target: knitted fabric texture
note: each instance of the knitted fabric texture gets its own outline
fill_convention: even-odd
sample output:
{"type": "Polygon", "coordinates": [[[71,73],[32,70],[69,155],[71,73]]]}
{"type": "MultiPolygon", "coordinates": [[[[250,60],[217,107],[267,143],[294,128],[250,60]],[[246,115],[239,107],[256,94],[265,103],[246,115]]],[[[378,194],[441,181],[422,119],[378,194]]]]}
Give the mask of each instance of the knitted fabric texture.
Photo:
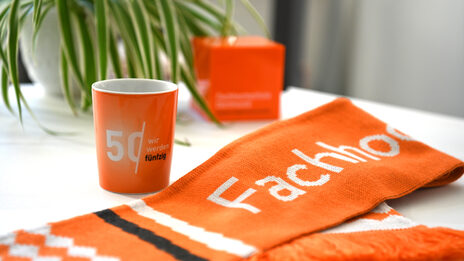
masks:
{"type": "Polygon", "coordinates": [[[0,260],[234,260],[249,258],[257,260],[346,259],[419,259],[436,258],[464,259],[464,232],[448,229],[417,226],[381,203],[388,199],[398,198],[419,188],[444,185],[458,179],[464,171],[464,163],[417,141],[380,121],[352,104],[349,100],[341,98],[294,118],[269,125],[226,146],[211,158],[160,193],[125,205],[51,224],[33,230],[19,231],[0,237],[0,260]],[[446,242],[459,248],[442,246],[439,241],[446,242]],[[357,220],[352,220],[372,210],[370,214],[357,220]],[[315,233],[324,229],[326,233],[315,233]],[[435,236],[438,240],[429,240],[435,236]]]}
{"type": "Polygon", "coordinates": [[[377,208],[366,214],[348,221],[338,226],[316,233],[301,237],[269,250],[252,256],[248,261],[262,261],[281,260],[294,261],[327,260],[353,261],[366,260],[372,261],[379,260],[425,260],[464,260],[464,232],[442,227],[430,228],[416,223],[400,214],[383,202],[377,208]]]}

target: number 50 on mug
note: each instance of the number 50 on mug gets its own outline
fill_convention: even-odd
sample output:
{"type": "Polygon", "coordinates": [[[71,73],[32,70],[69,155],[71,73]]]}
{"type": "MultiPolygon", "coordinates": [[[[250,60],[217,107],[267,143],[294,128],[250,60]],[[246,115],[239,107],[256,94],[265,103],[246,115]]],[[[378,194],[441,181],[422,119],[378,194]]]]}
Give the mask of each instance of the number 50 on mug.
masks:
{"type": "Polygon", "coordinates": [[[171,82],[143,79],[117,79],[95,82],[92,87],[94,119],[99,177],[101,187],[112,192],[127,193],[146,193],[160,190],[168,186],[172,155],[177,104],[177,86],[171,82]]]}

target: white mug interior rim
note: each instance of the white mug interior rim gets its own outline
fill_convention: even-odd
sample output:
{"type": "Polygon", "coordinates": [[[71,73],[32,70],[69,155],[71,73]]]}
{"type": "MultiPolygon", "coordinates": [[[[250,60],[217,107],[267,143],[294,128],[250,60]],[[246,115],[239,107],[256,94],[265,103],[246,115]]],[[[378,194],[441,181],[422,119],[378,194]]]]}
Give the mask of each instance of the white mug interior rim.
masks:
{"type": "Polygon", "coordinates": [[[96,91],[108,93],[119,94],[144,95],[142,94],[154,94],[167,93],[172,92],[178,89],[177,85],[171,82],[167,81],[158,80],[150,79],[126,78],[122,78],[118,79],[114,79],[99,81],[92,84],[92,89],[96,91]]]}

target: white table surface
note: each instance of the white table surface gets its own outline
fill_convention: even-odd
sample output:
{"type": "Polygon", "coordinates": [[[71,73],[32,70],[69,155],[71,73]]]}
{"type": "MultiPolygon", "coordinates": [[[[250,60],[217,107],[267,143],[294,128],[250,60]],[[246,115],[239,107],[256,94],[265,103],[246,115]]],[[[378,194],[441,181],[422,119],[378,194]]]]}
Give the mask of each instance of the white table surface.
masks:
{"type": "MultiPolygon", "coordinates": [[[[90,114],[82,114],[77,118],[73,117],[63,99],[45,95],[39,86],[28,86],[23,88],[31,106],[43,124],[55,130],[73,132],[73,135],[51,136],[41,131],[26,112],[23,131],[16,119],[0,103],[0,235],[17,229],[37,227],[47,222],[52,222],[122,204],[147,195],[133,195],[117,194],[106,191],[99,187],[92,118],[90,114]]],[[[219,128],[212,124],[201,119],[188,109],[189,93],[181,87],[179,103],[180,122],[176,125],[176,138],[181,139],[186,138],[192,143],[192,147],[174,146],[171,182],[175,181],[206,160],[225,145],[243,135],[264,126],[270,122],[228,123],[225,128],[219,128]]],[[[464,161],[464,119],[361,100],[353,99],[355,104],[377,117],[419,140],[464,161]]],[[[404,215],[419,223],[431,226],[444,226],[464,230],[464,177],[456,182],[444,187],[420,190],[399,199],[389,201],[390,205],[404,215]]],[[[282,118],[288,118],[312,109],[334,99],[335,95],[296,88],[291,88],[282,95],[282,118]]]]}

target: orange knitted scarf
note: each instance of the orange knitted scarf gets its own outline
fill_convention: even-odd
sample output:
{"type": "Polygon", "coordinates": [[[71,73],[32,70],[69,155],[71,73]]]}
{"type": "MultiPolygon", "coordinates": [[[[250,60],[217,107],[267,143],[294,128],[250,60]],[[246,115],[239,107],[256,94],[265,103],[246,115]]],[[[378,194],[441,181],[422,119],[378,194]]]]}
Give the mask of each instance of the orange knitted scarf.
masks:
{"type": "Polygon", "coordinates": [[[160,193],[132,203],[52,224],[33,230],[16,232],[0,238],[0,260],[235,260],[247,257],[256,260],[367,259],[423,259],[446,258],[464,259],[464,232],[441,228],[434,229],[416,225],[381,203],[388,199],[400,197],[422,187],[445,185],[459,178],[464,171],[464,163],[417,141],[380,121],[355,106],[348,99],[338,99],[330,103],[294,118],[269,125],[228,145],[207,161],[160,193]],[[372,210],[369,215],[353,220],[372,210]]]}

